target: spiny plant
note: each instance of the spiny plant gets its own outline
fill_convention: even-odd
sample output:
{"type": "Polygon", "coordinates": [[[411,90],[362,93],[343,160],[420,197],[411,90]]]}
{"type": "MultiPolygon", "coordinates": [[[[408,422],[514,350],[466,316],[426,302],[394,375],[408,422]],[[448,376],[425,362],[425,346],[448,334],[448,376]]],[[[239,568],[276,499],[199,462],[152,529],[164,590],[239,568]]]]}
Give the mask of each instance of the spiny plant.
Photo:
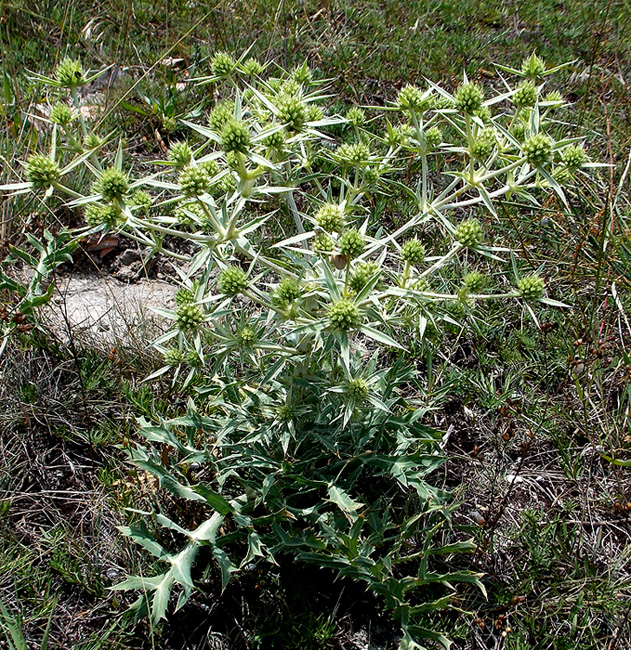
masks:
{"type": "Polygon", "coordinates": [[[195,506],[191,519],[154,515],[158,524],[184,542],[179,549],[142,525],[122,530],[166,565],[163,574],[130,577],[115,588],[142,592],[133,608],[157,621],[165,617],[172,592],[177,591],[179,609],[195,589],[192,568],[202,546],[210,549],[225,588],[233,575],[256,562],[276,562],[287,554],[362,582],[379,597],[401,626],[401,649],[421,648],[425,639],[449,646],[448,638],[420,622],[429,611],[456,606],[461,582],[484,589],[478,573],[449,567],[453,555],[474,548],[453,535],[447,496],[427,479],[444,461],[438,443],[441,435],[422,422],[429,406],[411,389],[417,373],[397,355],[406,343],[474,318],[486,300],[514,300],[536,321],[535,303],[563,306],[548,297],[541,273],[521,275],[517,257],[496,243],[484,223],[496,216],[496,202],[515,196],[537,207],[541,194],[554,192],[563,206],[574,177],[592,168],[579,138],[553,138],[563,127],[551,118],[565,103],[559,95],[543,96],[543,77],[552,72],[532,57],[499,94],[465,78],[454,94],[431,82],[423,89],[408,84],[386,108],[351,108],[345,116],[327,114],[328,98],[305,64],[289,73],[221,52],[211,60],[211,74],[196,81],[216,87],[220,98],[203,123],[182,121],[192,131],[189,141],[172,142],[166,160],[156,161],[155,172],[144,176],[125,162],[122,145],[111,155],[108,136],[101,138],[81,116],[79,88],[88,78],[77,61],[63,61],[53,77],[37,77],[71,103],[52,123],[50,151],[34,154],[25,162],[25,181],[1,189],[63,198],[71,208],[83,210],[87,224],[74,237],[117,231],[173,262],[177,308],[157,310],[173,326],[153,343],[166,362],[149,379],[169,376],[192,394],[185,416],[154,422],[140,419],[140,432],[147,441],[131,450],[132,460],[176,497],[195,506]],[[372,206],[397,194],[414,206],[410,216],[390,229],[372,206]],[[495,285],[480,271],[470,272],[477,259],[496,266],[495,285]],[[82,166],[95,178],[90,187],[81,186],[74,171],[82,166]],[[506,256],[512,254],[513,288],[506,288],[506,256]],[[456,282],[444,272],[448,265],[468,271],[456,282]],[[178,238],[189,243],[188,250],[172,245],[178,238]]]}

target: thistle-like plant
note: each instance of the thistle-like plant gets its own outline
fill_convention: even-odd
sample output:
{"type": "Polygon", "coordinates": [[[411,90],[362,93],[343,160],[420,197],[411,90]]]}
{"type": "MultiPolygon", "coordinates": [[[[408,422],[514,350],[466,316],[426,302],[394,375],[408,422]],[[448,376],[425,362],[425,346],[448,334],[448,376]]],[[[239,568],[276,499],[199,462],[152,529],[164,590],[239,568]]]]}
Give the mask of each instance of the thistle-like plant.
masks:
{"type": "MultiPolygon", "coordinates": [[[[131,451],[136,465],[158,478],[163,488],[206,509],[207,517],[192,528],[158,513],[156,522],[179,535],[184,545],[177,551],[142,527],[123,530],[166,565],[164,574],[129,578],[116,588],[142,592],[135,609],[158,620],[166,615],[171,592],[178,586],[180,607],[195,588],[190,569],[202,545],[211,550],[225,586],[233,574],[253,561],[276,561],[287,552],[363,582],[378,595],[402,626],[401,648],[418,648],[426,637],[448,646],[446,637],[417,623],[426,611],[450,606],[454,583],[470,582],[482,588],[479,574],[442,565],[435,559],[471,549],[472,542],[454,540],[446,497],[426,479],[443,461],[436,445],[439,435],[422,423],[427,406],[419,396],[399,389],[415,380],[415,372],[400,360],[386,365],[381,350],[403,351],[405,341],[473,317],[484,300],[514,300],[535,319],[536,302],[563,306],[547,297],[541,275],[520,275],[520,265],[513,255],[514,289],[486,291],[485,275],[473,270],[455,284],[442,273],[449,264],[484,260],[502,270],[509,252],[490,237],[498,200],[515,196],[536,206],[542,190],[555,193],[561,206],[568,204],[560,179],[589,173],[590,164],[578,138],[565,138],[547,116],[561,101],[541,99],[541,78],[551,72],[535,58],[513,73],[526,80],[498,95],[465,77],[454,94],[435,84],[404,87],[390,107],[372,109],[373,120],[356,107],[342,116],[326,114],[327,98],[306,66],[269,78],[257,62],[219,52],[210,63],[210,75],[197,81],[216,84],[223,96],[202,123],[185,121],[195,137],[172,145],[167,158],[152,174],[142,176],[125,163],[121,146],[114,155],[79,144],[94,136],[80,119],[54,125],[50,150],[26,161],[26,181],[1,189],[53,193],[86,215],[86,232],[119,231],[173,261],[180,287],[175,310],[157,309],[173,326],[153,343],[165,362],[150,378],[166,377],[195,392],[186,414],[166,422],[140,424],[147,443],[131,451]],[[387,198],[401,192],[416,207],[407,219],[394,221],[372,210],[373,198],[387,198]],[[95,177],[91,189],[66,183],[81,164],[95,177]],[[347,140],[335,143],[332,127],[342,125],[347,140]],[[173,245],[176,238],[191,242],[190,254],[173,245]],[[405,178],[403,168],[417,169],[417,177],[405,178]]],[[[76,87],[58,78],[39,79],[69,92],[80,117],[76,87]]]]}

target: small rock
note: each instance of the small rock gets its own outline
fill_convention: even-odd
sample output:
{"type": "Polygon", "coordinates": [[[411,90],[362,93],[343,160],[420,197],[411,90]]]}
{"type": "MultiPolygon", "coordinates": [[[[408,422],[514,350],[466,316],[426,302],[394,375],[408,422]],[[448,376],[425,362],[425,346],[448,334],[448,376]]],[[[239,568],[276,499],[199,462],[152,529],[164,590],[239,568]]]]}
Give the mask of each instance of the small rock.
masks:
{"type": "Polygon", "coordinates": [[[137,250],[131,249],[126,249],[118,258],[119,263],[123,266],[128,266],[140,260],[140,255],[137,250]]]}

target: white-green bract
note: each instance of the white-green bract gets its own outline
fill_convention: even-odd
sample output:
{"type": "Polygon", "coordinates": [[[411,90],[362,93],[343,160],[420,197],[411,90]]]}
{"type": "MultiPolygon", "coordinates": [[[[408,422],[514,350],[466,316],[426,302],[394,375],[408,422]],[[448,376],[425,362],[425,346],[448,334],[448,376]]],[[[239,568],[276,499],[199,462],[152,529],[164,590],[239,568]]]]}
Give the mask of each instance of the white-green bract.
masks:
{"type": "Polygon", "coordinates": [[[195,587],[190,570],[202,545],[211,548],[224,588],[233,574],[253,562],[278,562],[287,553],[363,582],[380,597],[402,628],[401,648],[420,648],[424,638],[449,646],[446,636],[425,626],[427,612],[451,606],[457,584],[469,582],[484,590],[479,576],[451,557],[474,546],[451,531],[448,498],[426,479],[443,461],[436,443],[441,435],[423,424],[426,406],[399,388],[414,382],[415,372],[403,360],[405,345],[464,317],[474,320],[477,306],[489,299],[517,300],[534,320],[536,302],[564,306],[546,297],[543,278],[524,271],[509,250],[492,244],[496,202],[516,197],[537,207],[542,194],[554,192],[563,206],[576,174],[588,175],[591,166],[577,139],[559,136],[562,127],[551,119],[564,102],[541,100],[543,84],[525,65],[499,94],[465,79],[453,94],[430,82],[406,88],[387,108],[352,107],[345,116],[328,114],[331,98],[304,65],[290,73],[220,53],[210,67],[215,73],[197,83],[217,85],[222,100],[205,122],[181,120],[191,133],[188,143],[178,139],[150,175],[141,176],[120,147],[110,156],[111,135],[101,138],[83,118],[77,86],[94,77],[40,76],[38,80],[69,93],[77,118],[53,123],[50,149],[25,161],[25,181],[1,188],[11,192],[39,192],[86,214],[89,226],[72,234],[75,239],[116,229],[148,250],[171,260],[179,289],[177,310],[158,310],[173,326],[152,345],[164,355],[164,365],[147,379],[171,379],[192,395],[186,415],[164,422],[141,421],[140,431],[148,442],[132,451],[133,460],[179,499],[197,502],[209,516],[191,530],[159,513],[156,522],[179,535],[184,546],[172,551],[143,527],[123,530],[166,565],[164,574],[129,578],[115,588],[141,591],[135,609],[158,620],[165,617],[173,591],[181,608],[195,587]],[[482,260],[501,276],[512,255],[512,277],[492,285],[479,271],[455,280],[444,273],[452,262],[482,260]],[[389,229],[381,219],[395,195],[414,207],[407,218],[389,229]],[[80,167],[94,177],[88,185],[78,183],[80,167]],[[189,254],[173,244],[179,239],[190,241],[189,254]],[[378,202],[386,206],[382,214],[372,209],[378,202]],[[534,79],[520,86],[520,76],[534,79]]]}

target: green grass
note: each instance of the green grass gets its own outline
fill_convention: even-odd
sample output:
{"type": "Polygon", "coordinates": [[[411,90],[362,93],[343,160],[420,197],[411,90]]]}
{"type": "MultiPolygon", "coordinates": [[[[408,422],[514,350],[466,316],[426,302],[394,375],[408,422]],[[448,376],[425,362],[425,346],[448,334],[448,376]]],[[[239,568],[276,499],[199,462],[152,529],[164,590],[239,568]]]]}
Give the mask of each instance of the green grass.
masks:
{"type": "MultiPolygon", "coordinates": [[[[462,615],[452,622],[457,647],[623,649],[631,645],[629,512],[622,508],[631,498],[630,468],[610,465],[599,452],[628,457],[631,398],[629,362],[631,263],[628,180],[614,203],[631,142],[629,3],[616,1],[462,2],[329,1],[233,2],[110,0],[106,3],[6,0],[0,9],[0,54],[3,63],[0,116],[2,168],[0,180],[12,179],[24,152],[35,148],[39,135],[32,119],[22,117],[44,98],[27,71],[49,72],[65,53],[79,55],[94,69],[114,62],[130,69],[106,94],[110,125],[120,125],[139,165],[178,133],[166,130],[163,117],[177,117],[210,104],[212,97],[190,85],[178,91],[175,84],[207,72],[208,57],[220,48],[239,53],[252,45],[252,55],[290,67],[307,60],[346,100],[372,105],[393,99],[399,86],[429,78],[456,87],[464,69],[471,78],[488,80],[494,60],[515,67],[534,50],[552,65],[573,61],[560,78],[574,105],[570,120],[591,137],[591,157],[614,164],[611,178],[605,169],[596,188],[580,187],[567,214],[553,201],[537,212],[507,202],[501,209],[499,222],[485,224],[494,237],[519,249],[522,268],[553,273],[555,297],[573,305],[572,310],[540,314],[551,330],[545,335],[524,322],[522,314],[495,304],[467,333],[454,332],[410,356],[426,377],[420,387],[438,410],[428,415],[432,424],[450,433],[445,481],[462,503],[458,517],[479,539],[476,566],[487,573],[488,602],[459,594],[462,615]],[[184,59],[180,71],[162,62],[166,56],[184,59]],[[523,479],[509,484],[506,474],[523,479]]],[[[100,350],[62,348],[22,339],[0,360],[2,377],[0,500],[0,597],[31,647],[38,647],[52,613],[48,648],[184,648],[181,631],[189,620],[202,620],[217,590],[201,593],[174,623],[156,631],[122,616],[129,603],[106,590],[126,572],[139,572],[137,554],[114,529],[134,516],[124,509],[150,509],[161,504],[145,477],[130,472],[121,449],[134,437],[134,416],[170,415],[185,404],[186,395],[138,384],[152,363],[140,350],[121,351],[122,368],[100,350]]],[[[298,599],[284,597],[296,576],[283,582],[270,570],[264,605],[250,609],[242,604],[255,584],[240,584],[229,609],[236,617],[226,644],[251,648],[345,648],[353,626],[331,606],[321,618],[298,599]]],[[[5,235],[18,242],[23,228],[38,231],[47,220],[64,221],[61,211],[45,217],[35,202],[7,200],[0,209],[5,235]]],[[[375,207],[376,217],[393,209],[391,201],[375,207]]]]}

